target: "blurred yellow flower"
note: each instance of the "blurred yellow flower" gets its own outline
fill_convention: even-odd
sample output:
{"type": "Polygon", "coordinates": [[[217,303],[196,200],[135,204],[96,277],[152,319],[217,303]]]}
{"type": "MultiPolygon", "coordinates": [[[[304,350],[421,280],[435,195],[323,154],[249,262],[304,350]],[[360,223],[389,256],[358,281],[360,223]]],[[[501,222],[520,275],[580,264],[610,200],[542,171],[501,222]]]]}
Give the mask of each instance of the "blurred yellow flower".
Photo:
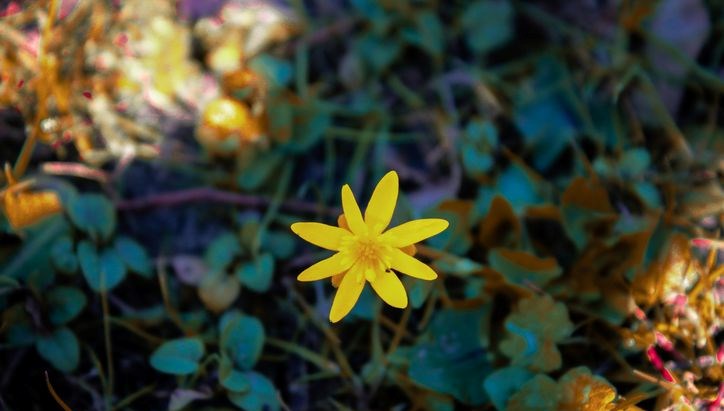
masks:
{"type": "Polygon", "coordinates": [[[14,177],[7,163],[4,170],[8,186],[6,189],[0,190],[0,209],[5,215],[11,227],[15,230],[22,229],[34,224],[47,217],[62,211],[62,206],[59,197],[55,192],[47,190],[37,191],[29,191],[30,184],[26,182],[17,182],[14,177]]]}
{"type": "Polygon", "coordinates": [[[406,292],[399,278],[393,270],[424,280],[434,280],[438,276],[430,267],[409,255],[409,246],[440,233],[450,224],[444,219],[421,219],[410,221],[385,231],[392,218],[398,195],[398,177],[395,171],[390,171],[380,181],[374,190],[363,217],[349,185],[344,185],[341,192],[343,211],[340,227],[311,222],[294,223],[291,227],[292,231],[308,242],[328,250],[337,251],[334,255],[309,267],[298,276],[298,281],[314,281],[342,274],[329,316],[330,322],[337,322],[349,313],[358,299],[368,280],[376,293],[389,305],[404,309],[408,303],[406,292]]]}

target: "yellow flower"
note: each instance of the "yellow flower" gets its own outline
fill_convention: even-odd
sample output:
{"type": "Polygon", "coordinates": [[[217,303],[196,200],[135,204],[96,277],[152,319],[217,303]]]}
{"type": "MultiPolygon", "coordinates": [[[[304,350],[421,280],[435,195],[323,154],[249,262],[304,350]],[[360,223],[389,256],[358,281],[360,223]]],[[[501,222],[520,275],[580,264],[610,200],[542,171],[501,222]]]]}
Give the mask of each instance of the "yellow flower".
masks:
{"type": "Polygon", "coordinates": [[[291,227],[292,231],[308,242],[328,250],[337,251],[334,255],[309,267],[298,276],[298,281],[315,281],[341,274],[329,317],[331,322],[337,322],[349,313],[358,299],[368,280],[376,293],[389,305],[404,309],[408,303],[406,292],[399,278],[393,270],[424,280],[434,280],[438,276],[430,267],[409,255],[409,246],[440,233],[450,224],[444,219],[422,219],[410,221],[385,231],[391,220],[398,196],[398,177],[395,171],[390,171],[380,180],[373,193],[363,216],[349,185],[344,185],[341,192],[343,211],[340,227],[311,222],[294,223],[291,227]]]}

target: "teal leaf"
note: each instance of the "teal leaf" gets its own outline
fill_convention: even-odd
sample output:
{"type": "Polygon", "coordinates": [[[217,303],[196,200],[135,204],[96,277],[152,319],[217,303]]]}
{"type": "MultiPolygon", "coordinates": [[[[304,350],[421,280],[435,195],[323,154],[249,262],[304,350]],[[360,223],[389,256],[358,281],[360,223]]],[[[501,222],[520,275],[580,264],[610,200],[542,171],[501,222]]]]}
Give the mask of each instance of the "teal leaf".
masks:
{"type": "Polygon", "coordinates": [[[516,214],[520,213],[530,206],[545,203],[551,196],[551,190],[549,185],[537,178],[536,174],[530,171],[523,166],[517,163],[513,163],[502,172],[494,186],[480,186],[478,192],[474,207],[472,220],[476,220],[484,216],[489,212],[492,201],[496,196],[501,195],[508,201],[516,214]]]}
{"type": "Polygon", "coordinates": [[[250,384],[248,379],[246,373],[236,370],[232,361],[228,356],[222,354],[219,367],[219,381],[223,387],[230,391],[237,393],[243,393],[248,392],[250,388],[250,384]]]}
{"type": "Polygon", "coordinates": [[[421,280],[410,276],[404,276],[403,282],[408,293],[410,304],[414,309],[420,308],[422,306],[429,295],[434,282],[421,280]]]}
{"type": "Polygon", "coordinates": [[[480,405],[488,401],[487,396],[480,386],[480,382],[493,370],[488,359],[481,332],[489,314],[487,309],[471,310],[447,310],[439,311],[433,319],[421,342],[410,348],[406,355],[409,362],[408,375],[414,382],[424,387],[437,392],[451,395],[467,405],[480,405]]]}
{"type": "Polygon", "coordinates": [[[57,370],[67,373],[71,372],[78,366],[80,353],[78,341],[74,333],[66,327],[62,327],[47,335],[42,335],[37,338],[35,345],[36,349],[40,356],[52,364],[57,370]]]}
{"type": "Polygon", "coordinates": [[[357,40],[355,47],[357,52],[373,73],[381,73],[389,67],[393,63],[400,53],[401,47],[397,41],[386,38],[379,35],[370,33],[357,40]]]}
{"type": "Polygon", "coordinates": [[[36,342],[37,338],[36,332],[28,322],[19,322],[9,326],[6,333],[6,338],[9,345],[19,347],[31,345],[36,342]]]}
{"type": "Polygon", "coordinates": [[[364,288],[357,302],[351,311],[349,315],[345,317],[342,321],[352,321],[356,318],[359,318],[367,320],[372,320],[375,315],[375,306],[377,303],[378,299],[371,287],[364,287],[364,288]]]}
{"type": "Polygon", "coordinates": [[[75,254],[73,241],[68,234],[57,239],[53,244],[50,251],[51,262],[58,271],[65,274],[73,274],[77,272],[79,266],[77,258],[75,254]]]}
{"type": "Polygon", "coordinates": [[[226,232],[215,238],[210,244],[205,252],[204,259],[208,267],[213,271],[223,271],[238,257],[242,254],[242,250],[238,236],[230,232],[226,232]]]}
{"type": "Polygon", "coordinates": [[[488,52],[500,46],[511,38],[513,34],[513,8],[507,0],[479,0],[472,3],[466,8],[462,14],[463,17],[461,23],[468,44],[473,51],[479,54],[488,52]]]}
{"type": "Polygon", "coordinates": [[[77,253],[83,275],[91,289],[97,292],[108,291],[119,285],[126,275],[126,270],[122,260],[118,256],[114,250],[109,248],[102,250],[99,256],[96,246],[85,239],[78,244],[77,253]]]}
{"type": "Polygon", "coordinates": [[[509,283],[524,286],[529,283],[533,284],[537,286],[542,286],[561,275],[562,269],[554,258],[540,258],[532,254],[521,251],[499,248],[495,248],[489,252],[488,258],[490,266],[495,270],[504,276],[509,283]]]}
{"type": "Polygon", "coordinates": [[[293,76],[293,69],[292,64],[288,61],[271,56],[267,54],[260,54],[249,61],[249,68],[257,73],[261,73],[269,82],[272,87],[281,88],[288,86],[293,76]]]}
{"type": "Polygon", "coordinates": [[[80,230],[86,233],[95,241],[108,240],[116,228],[116,217],[115,210],[112,203],[105,197],[99,194],[82,194],[71,198],[66,206],[68,214],[73,224],[80,230]]]}
{"type": "Polygon", "coordinates": [[[150,358],[150,363],[153,368],[164,373],[176,375],[186,375],[194,373],[198,370],[200,360],[204,354],[205,350],[204,345],[200,338],[181,338],[165,342],[154,351],[150,358]]]}
{"type": "Polygon", "coordinates": [[[237,277],[239,278],[240,282],[250,289],[257,292],[266,292],[270,287],[274,269],[274,259],[270,253],[265,253],[260,255],[254,260],[240,265],[236,272],[237,277]]]}
{"type": "Polygon", "coordinates": [[[0,294],[4,293],[7,290],[12,290],[16,288],[20,287],[20,283],[15,279],[11,277],[2,275],[0,275],[0,294]]]}
{"type": "Polygon", "coordinates": [[[263,234],[261,247],[272,254],[275,259],[289,259],[293,254],[295,249],[296,241],[295,237],[285,232],[267,231],[263,234]]]}
{"type": "Polygon", "coordinates": [[[520,387],[536,375],[522,367],[510,366],[496,370],[484,380],[483,385],[485,391],[491,400],[496,409],[501,411],[505,410],[507,402],[512,395],[520,389],[520,387]]]}
{"type": "MultiPolygon", "coordinates": [[[[269,121],[268,132],[271,137],[278,141],[289,141],[294,131],[294,111],[292,105],[282,98],[272,100],[273,108],[268,114],[269,121]]],[[[252,173],[256,168],[252,168],[252,173]]]]}
{"type": "Polygon", "coordinates": [[[662,205],[661,197],[659,191],[656,186],[652,183],[647,181],[638,181],[633,183],[634,190],[645,204],[651,209],[660,209],[662,205]]]}
{"type": "Polygon", "coordinates": [[[323,111],[318,102],[314,101],[309,103],[304,106],[295,108],[295,124],[292,139],[284,146],[292,152],[297,153],[302,153],[306,152],[315,144],[320,140],[331,124],[332,119],[328,112],[323,111]]]}
{"type": "Polygon", "coordinates": [[[47,302],[49,310],[49,318],[52,324],[57,326],[65,324],[75,318],[85,307],[87,303],[87,299],[84,293],[78,289],[73,287],[60,286],[50,290],[47,294],[47,302]]]}
{"type": "Polygon", "coordinates": [[[649,168],[651,161],[649,152],[643,148],[634,148],[625,151],[622,155],[618,162],[618,169],[623,178],[628,178],[640,176],[649,168]]]}
{"type": "Polygon", "coordinates": [[[468,145],[464,145],[462,151],[463,166],[468,173],[473,176],[482,176],[491,171],[495,163],[492,155],[488,153],[478,151],[477,149],[468,145]]]}
{"type": "Polygon", "coordinates": [[[117,255],[123,262],[129,271],[133,272],[140,275],[145,278],[151,278],[153,274],[153,266],[151,260],[144,247],[131,238],[124,236],[119,236],[115,239],[113,247],[117,255]]]}
{"type": "Polygon", "coordinates": [[[468,227],[462,222],[466,219],[460,217],[460,214],[449,211],[434,211],[425,216],[431,218],[441,218],[447,220],[450,224],[449,228],[438,234],[426,240],[429,245],[437,249],[445,250],[453,254],[460,255],[465,255],[472,245],[472,239],[469,233],[468,227]]]}
{"type": "Polygon", "coordinates": [[[56,272],[51,269],[46,270],[36,270],[32,272],[28,275],[27,282],[28,286],[37,292],[41,293],[42,292],[53,284],[55,280],[56,272]]]}
{"type": "Polygon", "coordinates": [[[269,179],[274,172],[281,165],[284,158],[279,153],[273,152],[268,152],[256,156],[255,160],[251,164],[251,165],[243,169],[239,174],[237,181],[237,183],[241,189],[252,191],[260,187],[265,181],[269,179]]]}
{"type": "Polygon", "coordinates": [[[514,116],[515,122],[525,139],[526,144],[532,149],[535,154],[532,159],[533,165],[539,170],[545,170],[552,166],[557,158],[573,139],[577,131],[575,121],[563,103],[556,98],[548,98],[534,101],[530,103],[517,106],[514,116]]]}
{"type": "Polygon", "coordinates": [[[464,135],[466,139],[480,149],[487,151],[491,151],[497,147],[499,138],[496,126],[490,121],[473,120],[468,123],[465,128],[464,135]]]}
{"type": "Polygon", "coordinates": [[[250,387],[245,393],[237,393],[230,391],[226,393],[230,401],[243,410],[248,411],[279,411],[280,405],[277,392],[271,381],[263,375],[253,371],[245,373],[245,375],[250,387]]]}
{"type": "Polygon", "coordinates": [[[53,242],[58,238],[66,234],[69,230],[69,226],[66,220],[63,216],[58,215],[46,219],[25,230],[27,235],[26,239],[20,249],[12,254],[12,257],[5,262],[0,274],[9,277],[21,280],[26,280],[33,272],[53,272],[50,252],[53,242]]]}
{"type": "Polygon", "coordinates": [[[357,12],[358,12],[367,19],[372,21],[384,18],[387,13],[381,6],[380,2],[373,0],[351,0],[350,2],[357,12]]]}
{"type": "Polygon", "coordinates": [[[402,37],[409,43],[423,50],[433,57],[441,57],[443,52],[445,37],[444,29],[437,15],[430,11],[423,11],[415,14],[415,26],[404,27],[401,32],[402,37]]]}
{"type": "Polygon", "coordinates": [[[262,324],[257,318],[245,315],[237,311],[233,311],[224,315],[220,321],[221,336],[220,341],[220,346],[223,354],[228,355],[236,368],[243,370],[249,370],[255,365],[262,352],[265,338],[265,332],[262,324]]]}

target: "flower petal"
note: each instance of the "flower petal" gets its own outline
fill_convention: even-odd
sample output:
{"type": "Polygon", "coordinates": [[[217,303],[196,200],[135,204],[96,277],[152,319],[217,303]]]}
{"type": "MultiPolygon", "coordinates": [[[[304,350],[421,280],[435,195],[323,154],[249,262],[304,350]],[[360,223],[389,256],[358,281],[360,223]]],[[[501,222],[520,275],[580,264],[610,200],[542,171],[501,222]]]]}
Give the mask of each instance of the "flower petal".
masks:
{"type": "Polygon", "coordinates": [[[389,224],[393,215],[398,195],[399,185],[398,175],[395,171],[391,171],[384,175],[375,188],[365,211],[364,219],[370,229],[377,234],[381,233],[389,224]]]}
{"type": "Polygon", "coordinates": [[[382,234],[381,239],[388,242],[392,247],[401,248],[421,241],[438,234],[443,231],[449,226],[449,222],[443,219],[433,218],[428,219],[423,219],[413,220],[394,227],[382,234]]]}
{"type": "Polygon", "coordinates": [[[341,228],[319,223],[309,222],[292,223],[291,230],[303,239],[315,245],[329,250],[336,251],[340,249],[342,240],[347,236],[351,236],[350,232],[341,228]]]}
{"type": "Polygon", "coordinates": [[[341,253],[337,253],[332,256],[316,263],[306,269],[299,274],[297,278],[298,281],[314,281],[334,276],[343,272],[350,268],[354,261],[341,253]]]}
{"type": "Polygon", "coordinates": [[[390,259],[391,267],[396,270],[413,277],[425,280],[433,280],[437,278],[437,273],[430,267],[426,264],[406,254],[402,251],[398,249],[394,249],[389,253],[390,259]]]}
{"type": "Polygon", "coordinates": [[[345,219],[351,230],[354,234],[362,234],[366,232],[367,228],[365,223],[362,217],[361,212],[349,185],[344,185],[341,192],[342,198],[342,203],[345,219]]]}
{"type": "Polygon", "coordinates": [[[356,303],[364,287],[366,282],[363,277],[358,282],[358,277],[360,277],[360,271],[364,268],[359,264],[355,264],[344,276],[336,292],[330,312],[329,319],[332,323],[336,323],[349,313],[356,303]]]}
{"type": "Polygon", "coordinates": [[[396,274],[391,271],[384,271],[377,274],[375,281],[371,282],[371,284],[376,293],[388,304],[397,308],[407,308],[408,300],[404,286],[396,274]]]}

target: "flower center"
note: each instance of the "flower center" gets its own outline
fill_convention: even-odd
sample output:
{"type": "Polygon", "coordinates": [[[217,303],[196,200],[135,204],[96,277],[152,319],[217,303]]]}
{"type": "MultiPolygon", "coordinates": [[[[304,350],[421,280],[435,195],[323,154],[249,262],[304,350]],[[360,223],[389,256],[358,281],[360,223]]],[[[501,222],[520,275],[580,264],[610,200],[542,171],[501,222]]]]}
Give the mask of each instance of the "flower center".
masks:
{"type": "Polygon", "coordinates": [[[362,267],[357,274],[357,281],[360,282],[366,280],[371,282],[375,280],[378,273],[389,269],[390,263],[386,257],[388,246],[380,242],[376,237],[370,236],[356,236],[351,238],[351,241],[344,247],[342,251],[348,253],[349,257],[362,267]]]}

